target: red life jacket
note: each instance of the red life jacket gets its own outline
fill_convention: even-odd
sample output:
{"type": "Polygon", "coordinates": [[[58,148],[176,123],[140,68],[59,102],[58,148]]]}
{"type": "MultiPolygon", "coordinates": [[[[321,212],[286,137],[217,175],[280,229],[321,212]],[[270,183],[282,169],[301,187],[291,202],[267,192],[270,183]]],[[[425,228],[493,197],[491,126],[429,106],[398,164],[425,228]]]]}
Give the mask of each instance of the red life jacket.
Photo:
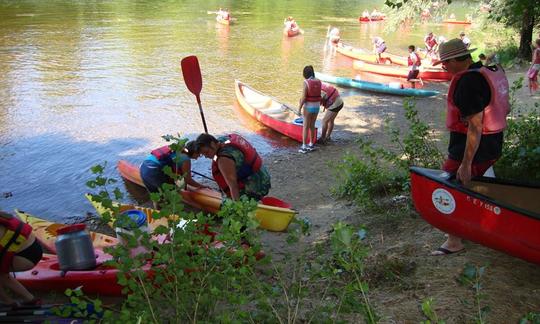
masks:
{"type": "Polygon", "coordinates": [[[319,103],[320,103],[321,99],[321,81],[318,79],[313,78],[309,78],[309,79],[304,80],[307,86],[306,102],[319,103]]]}
{"type": "Polygon", "coordinates": [[[19,219],[12,216],[9,218],[0,216],[0,223],[5,229],[5,233],[0,239],[0,273],[8,273],[12,264],[15,253],[19,250],[21,246],[30,236],[32,232],[32,227],[19,219]]]}
{"type": "MultiPolygon", "coordinates": [[[[417,59],[417,65],[415,66],[420,66],[421,64],[421,59],[417,53],[415,52],[413,52],[417,59]]],[[[408,65],[408,66],[412,66],[414,62],[411,60],[410,55],[407,57],[408,65]]]]}
{"type": "Polygon", "coordinates": [[[447,103],[447,115],[446,126],[450,131],[467,134],[468,123],[462,119],[459,109],[454,103],[453,99],[456,85],[458,80],[466,73],[473,72],[478,72],[482,74],[487,81],[489,85],[491,93],[491,99],[489,104],[485,108],[483,112],[483,125],[482,134],[492,134],[502,132],[506,127],[506,117],[510,111],[509,94],[509,84],[504,72],[499,67],[494,71],[486,67],[464,71],[455,75],[452,80],[448,94],[447,103]]]}
{"type": "Polygon", "coordinates": [[[426,38],[425,43],[430,47],[428,48],[433,48],[437,43],[436,38],[435,40],[435,36],[431,37],[426,38]]]}
{"type": "Polygon", "coordinates": [[[174,153],[171,148],[167,145],[163,146],[155,149],[151,151],[151,155],[152,155],[157,158],[160,162],[162,162],[167,159],[170,158],[172,163],[168,164],[172,167],[171,168],[174,173],[179,174],[181,171],[181,165],[177,165],[174,161],[171,156],[172,153],[174,153]]]}
{"type": "MultiPolygon", "coordinates": [[[[246,140],[238,134],[230,134],[226,136],[230,139],[224,142],[225,146],[231,146],[241,151],[244,156],[244,163],[237,173],[237,185],[240,190],[245,188],[244,180],[245,180],[250,176],[259,171],[262,165],[262,160],[261,158],[253,146],[246,140]]],[[[221,156],[231,157],[227,155],[220,155],[220,152],[218,151],[212,162],[212,174],[214,179],[220,188],[230,197],[230,189],[227,184],[224,177],[218,167],[217,159],[221,156]]]]}
{"type": "Polygon", "coordinates": [[[536,58],[534,62],[532,63],[535,64],[540,64],[540,49],[538,48],[535,49],[536,53],[536,58]]]}
{"type": "Polygon", "coordinates": [[[321,85],[322,92],[323,90],[326,94],[326,98],[321,100],[322,105],[326,108],[330,107],[335,101],[339,94],[338,90],[334,87],[330,85],[323,83],[321,85]]]}

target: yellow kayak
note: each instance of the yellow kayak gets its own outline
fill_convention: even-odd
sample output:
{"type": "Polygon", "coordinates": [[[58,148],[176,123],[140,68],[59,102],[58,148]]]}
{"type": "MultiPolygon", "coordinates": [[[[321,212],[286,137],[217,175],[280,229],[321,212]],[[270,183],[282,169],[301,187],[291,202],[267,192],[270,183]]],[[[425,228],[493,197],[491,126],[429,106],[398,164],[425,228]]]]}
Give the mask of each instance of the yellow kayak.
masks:
{"type": "MultiPolygon", "coordinates": [[[[264,197],[258,205],[255,216],[259,220],[261,228],[271,231],[285,231],[292,220],[297,211],[291,209],[289,204],[277,198],[271,197],[264,197]]],[[[200,189],[188,188],[181,191],[183,202],[208,213],[216,213],[220,210],[222,202],[222,197],[220,192],[208,188],[200,189]]],[[[124,160],[120,160],[117,165],[119,172],[124,179],[144,187],[143,181],[140,176],[139,167],[132,164],[124,160]]]]}
{"type": "MultiPolygon", "coordinates": [[[[34,216],[23,211],[15,210],[16,215],[22,220],[32,226],[34,234],[45,249],[52,254],[56,254],[55,241],[58,235],[56,230],[67,225],[64,224],[54,223],[34,216]]],[[[118,244],[118,239],[114,237],[96,232],[89,231],[94,248],[104,249],[104,247],[113,246],[118,244]]]]}
{"type": "MultiPolygon", "coordinates": [[[[141,211],[146,215],[147,219],[148,226],[152,231],[156,228],[161,225],[168,226],[168,220],[165,218],[156,219],[151,215],[159,213],[157,210],[150,208],[138,206],[130,204],[116,203],[115,201],[114,206],[119,208],[119,212],[121,213],[125,211],[134,209],[141,211]]],[[[95,209],[99,216],[103,216],[107,211],[112,212],[107,207],[103,206],[101,202],[93,201],[90,194],[85,194],[86,197],[90,202],[95,209]]],[[[109,226],[114,227],[114,217],[108,222],[109,226]]]]}

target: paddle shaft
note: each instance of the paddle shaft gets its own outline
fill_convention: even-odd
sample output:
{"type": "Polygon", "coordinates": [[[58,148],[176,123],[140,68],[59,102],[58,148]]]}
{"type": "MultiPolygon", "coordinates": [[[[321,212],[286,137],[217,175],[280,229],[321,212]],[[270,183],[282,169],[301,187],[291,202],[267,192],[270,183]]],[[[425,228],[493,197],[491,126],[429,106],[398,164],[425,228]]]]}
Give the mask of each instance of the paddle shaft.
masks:
{"type": "Polygon", "coordinates": [[[203,174],[192,170],[191,172],[194,174],[198,175],[206,179],[216,182],[214,179],[203,174]]]}
{"type": "Polygon", "coordinates": [[[206,133],[208,133],[208,131],[205,119],[204,114],[201,103],[200,97],[197,93],[196,97],[199,109],[203,124],[205,132],[206,133]]]}

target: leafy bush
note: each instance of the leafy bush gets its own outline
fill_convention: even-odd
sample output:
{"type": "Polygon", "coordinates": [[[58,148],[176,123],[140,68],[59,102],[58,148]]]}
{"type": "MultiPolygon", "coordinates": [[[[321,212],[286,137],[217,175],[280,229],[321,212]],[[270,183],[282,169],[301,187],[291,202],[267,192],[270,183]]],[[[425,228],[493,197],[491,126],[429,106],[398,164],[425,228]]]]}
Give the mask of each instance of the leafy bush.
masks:
{"type": "Polygon", "coordinates": [[[507,117],[508,127],[505,132],[505,136],[502,156],[494,166],[497,176],[502,178],[513,179],[528,182],[540,182],[540,121],[539,106],[537,102],[531,110],[526,107],[519,107],[513,96],[516,91],[520,89],[523,80],[522,78],[514,82],[511,90],[512,96],[512,113],[507,117]]]}
{"type": "Polygon", "coordinates": [[[443,156],[432,139],[433,131],[428,125],[420,120],[414,102],[410,100],[404,100],[405,117],[408,121],[406,134],[402,134],[399,128],[387,121],[387,131],[391,144],[397,149],[393,150],[376,145],[372,142],[361,139],[358,140],[361,156],[348,153],[344,156],[343,160],[337,167],[338,187],[333,189],[334,193],[341,197],[348,197],[355,201],[357,205],[369,208],[377,208],[377,203],[372,199],[379,194],[387,195],[394,194],[408,190],[409,182],[409,167],[413,165],[430,168],[439,168],[443,160],[443,156]]]}

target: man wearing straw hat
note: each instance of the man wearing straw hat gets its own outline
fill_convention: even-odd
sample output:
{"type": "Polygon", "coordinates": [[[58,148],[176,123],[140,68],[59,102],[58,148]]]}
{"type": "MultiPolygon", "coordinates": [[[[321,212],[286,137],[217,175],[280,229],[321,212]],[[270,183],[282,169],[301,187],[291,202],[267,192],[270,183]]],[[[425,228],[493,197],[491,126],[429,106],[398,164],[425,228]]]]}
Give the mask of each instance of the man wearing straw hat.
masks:
{"type": "MultiPolygon", "coordinates": [[[[468,49],[461,39],[456,38],[440,45],[439,51],[440,59],[432,65],[442,64],[443,68],[453,75],[447,97],[447,114],[446,125],[450,132],[450,137],[448,149],[448,157],[442,167],[444,171],[456,174],[457,180],[467,185],[472,177],[483,175],[496,161],[501,156],[503,141],[503,132],[506,127],[506,117],[510,110],[509,97],[509,84],[503,70],[497,66],[483,67],[481,62],[473,63],[470,53],[477,49],[468,49]]],[[[449,234],[447,240],[431,255],[446,255],[461,251],[465,248],[460,237],[449,234]]]]}

